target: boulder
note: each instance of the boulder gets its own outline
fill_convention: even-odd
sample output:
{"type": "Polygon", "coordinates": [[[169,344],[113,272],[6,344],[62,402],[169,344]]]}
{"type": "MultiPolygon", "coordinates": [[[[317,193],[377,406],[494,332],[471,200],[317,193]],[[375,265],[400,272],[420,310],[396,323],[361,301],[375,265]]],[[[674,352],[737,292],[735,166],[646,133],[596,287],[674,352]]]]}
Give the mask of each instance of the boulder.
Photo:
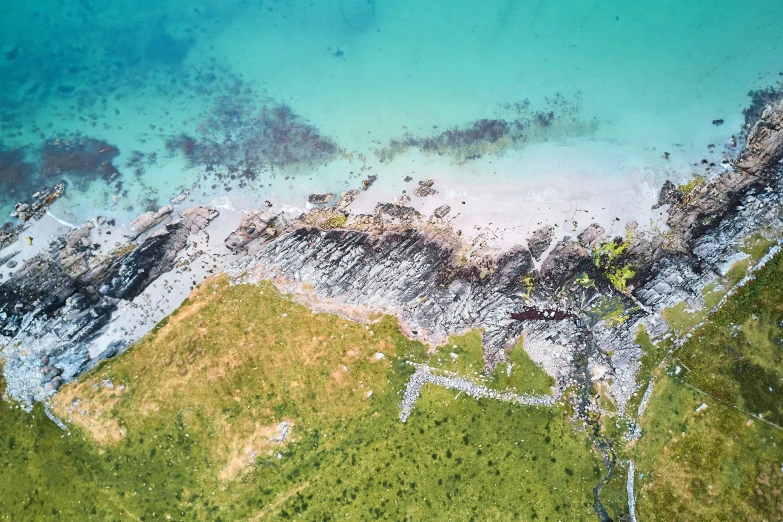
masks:
{"type": "Polygon", "coordinates": [[[237,252],[245,248],[247,244],[260,237],[270,228],[278,217],[274,214],[269,212],[259,211],[245,213],[238,228],[227,237],[225,241],[226,247],[233,252],[237,252]]]}
{"type": "Polygon", "coordinates": [[[581,244],[593,250],[605,239],[605,229],[597,223],[593,223],[580,233],[577,238],[581,244]]]}
{"type": "Polygon", "coordinates": [[[434,210],[433,214],[436,218],[441,219],[445,217],[450,211],[451,210],[449,205],[442,205],[434,210]]]}
{"type": "Polygon", "coordinates": [[[346,210],[348,206],[356,200],[361,193],[357,190],[353,189],[341,194],[341,195],[336,204],[336,208],[341,211],[346,210]]]}
{"type": "Polygon", "coordinates": [[[431,179],[419,181],[419,187],[415,188],[414,194],[419,197],[424,197],[436,194],[438,192],[431,187],[434,185],[434,180],[431,179]]]}
{"type": "Polygon", "coordinates": [[[171,205],[162,206],[158,211],[150,211],[141,215],[131,222],[131,227],[136,233],[137,237],[161,222],[173,211],[173,207],[171,205]]]}
{"type": "Polygon", "coordinates": [[[536,230],[535,230],[527,240],[529,249],[533,257],[537,261],[539,261],[544,252],[548,249],[551,243],[555,230],[553,226],[545,226],[536,230]]]}
{"type": "Polygon", "coordinates": [[[312,204],[325,204],[332,200],[336,196],[332,193],[314,193],[309,195],[308,202],[312,204]]]}

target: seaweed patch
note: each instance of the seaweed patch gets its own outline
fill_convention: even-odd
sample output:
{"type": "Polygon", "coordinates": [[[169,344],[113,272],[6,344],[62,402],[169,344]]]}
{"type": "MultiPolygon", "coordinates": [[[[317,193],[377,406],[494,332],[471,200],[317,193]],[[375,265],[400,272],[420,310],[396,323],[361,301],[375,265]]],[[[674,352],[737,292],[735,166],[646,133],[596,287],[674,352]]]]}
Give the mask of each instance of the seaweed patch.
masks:
{"type": "Polygon", "coordinates": [[[68,174],[82,178],[100,178],[111,180],[120,173],[112,162],[119,154],[119,150],[112,145],[94,138],[78,137],[69,140],[48,140],[44,145],[42,153],[42,175],[47,178],[56,177],[68,174]]]}
{"type": "Polygon", "coordinates": [[[542,141],[565,136],[590,134],[597,128],[596,120],[585,120],[581,114],[581,102],[578,96],[571,100],[559,93],[551,98],[547,98],[542,109],[533,110],[529,100],[502,105],[496,118],[482,118],[461,126],[456,126],[429,136],[418,136],[412,133],[407,133],[400,138],[393,139],[385,146],[375,151],[376,156],[383,162],[392,160],[397,155],[411,149],[418,149],[427,154],[434,154],[454,157],[459,161],[477,159],[486,154],[500,153],[509,148],[517,147],[529,142],[542,141]]]}
{"type": "Polygon", "coordinates": [[[266,102],[257,105],[250,95],[246,94],[238,99],[222,95],[216,102],[206,123],[199,126],[199,136],[184,134],[170,137],[165,145],[170,154],[183,154],[191,167],[202,167],[205,171],[214,173],[218,179],[237,179],[254,180],[260,172],[281,168],[301,166],[312,166],[327,163],[336,157],[342,151],[334,140],[321,134],[317,128],[302,118],[285,104],[266,102]]]}

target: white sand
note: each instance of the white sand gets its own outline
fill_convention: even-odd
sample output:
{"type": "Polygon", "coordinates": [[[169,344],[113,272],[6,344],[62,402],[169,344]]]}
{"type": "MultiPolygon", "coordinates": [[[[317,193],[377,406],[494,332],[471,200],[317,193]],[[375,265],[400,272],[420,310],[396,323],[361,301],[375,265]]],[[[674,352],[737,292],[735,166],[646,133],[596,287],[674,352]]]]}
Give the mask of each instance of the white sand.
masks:
{"type": "MultiPolygon", "coordinates": [[[[664,209],[653,210],[661,183],[668,173],[664,172],[606,176],[599,185],[593,177],[579,178],[569,168],[558,174],[556,163],[547,167],[545,177],[524,172],[531,167],[513,153],[499,157],[485,157],[460,166],[447,159],[413,153],[397,158],[386,167],[379,168],[376,173],[380,178],[350,206],[353,213],[372,213],[377,201],[397,202],[404,192],[411,198],[410,205],[428,217],[438,206],[447,204],[452,208],[447,218],[470,242],[485,241],[489,248],[505,250],[517,244],[526,245],[526,240],[533,231],[546,225],[556,226],[555,240],[567,235],[574,236],[594,221],[602,225],[609,235],[623,234],[628,221],[636,221],[640,230],[655,228],[666,230],[664,209]],[[434,179],[437,194],[422,198],[413,194],[420,180],[434,179]],[[414,179],[409,182],[403,181],[407,175],[414,179]]],[[[545,154],[547,148],[543,147],[540,153],[545,154]]]]}

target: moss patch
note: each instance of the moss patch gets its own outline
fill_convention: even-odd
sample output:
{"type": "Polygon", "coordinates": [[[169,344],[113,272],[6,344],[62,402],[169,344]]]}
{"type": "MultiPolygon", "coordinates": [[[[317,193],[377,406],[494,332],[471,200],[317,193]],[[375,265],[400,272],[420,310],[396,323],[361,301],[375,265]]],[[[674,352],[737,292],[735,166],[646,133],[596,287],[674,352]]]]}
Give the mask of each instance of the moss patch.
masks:
{"type": "Polygon", "coordinates": [[[508,363],[499,363],[488,379],[488,385],[499,390],[507,390],[522,394],[550,394],[555,383],[554,379],[550,376],[530,358],[523,348],[523,340],[521,337],[514,348],[507,353],[508,363]]]}

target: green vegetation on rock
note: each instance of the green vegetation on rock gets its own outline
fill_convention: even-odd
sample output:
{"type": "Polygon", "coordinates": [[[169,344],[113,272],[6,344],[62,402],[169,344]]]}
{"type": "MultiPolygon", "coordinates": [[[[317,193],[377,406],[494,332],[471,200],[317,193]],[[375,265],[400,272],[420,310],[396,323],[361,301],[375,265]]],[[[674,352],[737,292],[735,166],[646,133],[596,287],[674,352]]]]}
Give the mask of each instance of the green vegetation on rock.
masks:
{"type": "Polygon", "coordinates": [[[706,184],[706,180],[703,176],[699,175],[695,175],[692,179],[682,184],[677,187],[677,191],[684,195],[688,195],[692,193],[697,187],[700,187],[706,184]]]}
{"type": "Polygon", "coordinates": [[[347,215],[341,213],[333,216],[329,218],[321,224],[321,228],[326,230],[344,228],[347,223],[347,215]]]}

